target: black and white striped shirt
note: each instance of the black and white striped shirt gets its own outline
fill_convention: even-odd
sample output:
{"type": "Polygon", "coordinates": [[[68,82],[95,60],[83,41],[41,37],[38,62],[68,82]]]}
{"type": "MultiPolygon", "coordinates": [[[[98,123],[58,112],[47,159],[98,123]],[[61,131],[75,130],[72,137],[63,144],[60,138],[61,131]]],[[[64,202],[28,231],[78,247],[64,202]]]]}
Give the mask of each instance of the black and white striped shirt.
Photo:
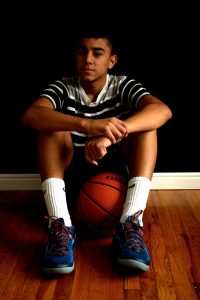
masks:
{"type": "MultiPolygon", "coordinates": [[[[72,77],[68,78],[64,77],[48,85],[48,87],[44,90],[40,96],[48,98],[53,104],[55,110],[73,116],[84,118],[101,119],[111,117],[116,117],[123,120],[130,116],[133,112],[137,110],[137,102],[145,95],[150,94],[142,85],[134,79],[126,76],[109,75],[108,73],[105,85],[99,94],[95,102],[91,102],[89,99],[80,83],[80,79],[77,77],[72,77]]],[[[84,146],[86,141],[90,137],[88,134],[80,132],[72,131],[71,134],[73,140],[74,146],[84,146]]]]}

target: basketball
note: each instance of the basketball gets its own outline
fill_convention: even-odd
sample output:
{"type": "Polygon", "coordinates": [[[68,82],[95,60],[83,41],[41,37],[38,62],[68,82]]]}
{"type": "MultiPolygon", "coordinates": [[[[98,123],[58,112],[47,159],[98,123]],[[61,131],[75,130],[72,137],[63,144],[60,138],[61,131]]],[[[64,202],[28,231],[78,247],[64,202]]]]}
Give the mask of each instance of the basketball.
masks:
{"type": "Polygon", "coordinates": [[[120,219],[122,213],[123,207],[125,200],[127,184],[125,178],[118,174],[113,172],[103,172],[95,175],[88,179],[82,186],[78,195],[77,203],[78,211],[83,222],[87,227],[97,234],[106,236],[113,235],[116,226],[120,219]]]}

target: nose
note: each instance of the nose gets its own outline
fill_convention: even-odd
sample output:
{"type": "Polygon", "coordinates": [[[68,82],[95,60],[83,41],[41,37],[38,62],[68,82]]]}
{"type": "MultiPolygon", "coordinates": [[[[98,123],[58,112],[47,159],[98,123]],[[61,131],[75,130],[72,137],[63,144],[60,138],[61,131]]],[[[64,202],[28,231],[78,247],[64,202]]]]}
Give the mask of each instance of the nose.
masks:
{"type": "Polygon", "coordinates": [[[93,63],[93,56],[92,52],[89,51],[86,56],[86,62],[89,64],[93,63]]]}

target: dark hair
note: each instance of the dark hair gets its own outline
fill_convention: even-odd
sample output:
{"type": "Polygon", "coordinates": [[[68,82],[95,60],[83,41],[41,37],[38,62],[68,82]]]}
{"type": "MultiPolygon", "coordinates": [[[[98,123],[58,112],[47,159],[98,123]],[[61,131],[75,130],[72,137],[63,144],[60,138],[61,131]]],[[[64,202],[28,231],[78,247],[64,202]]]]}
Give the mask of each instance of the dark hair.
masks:
{"type": "Polygon", "coordinates": [[[110,45],[111,50],[112,54],[116,54],[118,53],[118,49],[116,41],[117,41],[116,37],[115,37],[114,33],[106,29],[88,28],[84,28],[75,34],[75,47],[79,41],[84,38],[96,38],[94,39],[102,38],[107,39],[110,45]]]}

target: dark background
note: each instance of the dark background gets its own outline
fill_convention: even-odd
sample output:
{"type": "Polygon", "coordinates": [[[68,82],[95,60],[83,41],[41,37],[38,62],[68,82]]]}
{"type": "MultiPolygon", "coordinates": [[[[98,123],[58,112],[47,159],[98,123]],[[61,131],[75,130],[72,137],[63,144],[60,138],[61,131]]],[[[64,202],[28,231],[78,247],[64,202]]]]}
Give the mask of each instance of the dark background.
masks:
{"type": "Polygon", "coordinates": [[[0,153],[0,173],[38,173],[36,153],[36,132],[29,128],[25,128],[21,120],[24,111],[48,83],[61,76],[69,74],[73,68],[72,59],[72,39],[76,30],[81,30],[83,24],[87,23],[97,28],[107,26],[115,32],[119,40],[120,58],[116,71],[132,76],[141,81],[152,93],[169,105],[173,113],[173,118],[158,130],[158,158],[155,172],[200,172],[199,145],[199,73],[199,23],[197,14],[198,10],[192,4],[176,9],[172,6],[167,6],[162,3],[162,7],[141,4],[141,7],[136,7],[133,2],[131,8],[126,6],[116,9],[116,5],[110,8],[100,3],[88,8],[82,4],[82,8],[78,3],[72,7],[62,5],[52,6],[42,6],[30,3],[22,7],[17,3],[0,11],[5,20],[1,22],[1,144],[0,153]]]}

